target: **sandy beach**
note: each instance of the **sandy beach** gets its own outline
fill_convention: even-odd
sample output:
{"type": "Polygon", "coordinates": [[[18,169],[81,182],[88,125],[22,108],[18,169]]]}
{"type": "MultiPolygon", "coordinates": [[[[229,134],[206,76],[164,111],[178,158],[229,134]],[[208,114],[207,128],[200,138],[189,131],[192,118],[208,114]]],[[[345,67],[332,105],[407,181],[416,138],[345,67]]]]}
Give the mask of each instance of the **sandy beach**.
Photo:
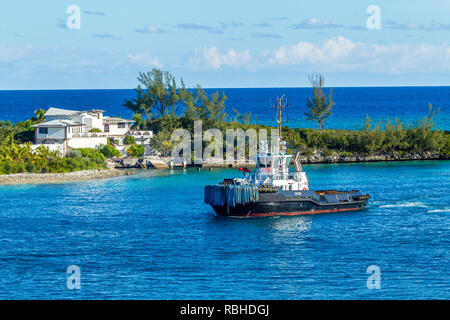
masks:
{"type": "Polygon", "coordinates": [[[106,170],[89,170],[65,173],[25,173],[6,175],[0,175],[0,185],[10,185],[33,184],[62,183],[82,181],[104,179],[130,174],[128,172],[116,169],[108,169],[106,170]]]}

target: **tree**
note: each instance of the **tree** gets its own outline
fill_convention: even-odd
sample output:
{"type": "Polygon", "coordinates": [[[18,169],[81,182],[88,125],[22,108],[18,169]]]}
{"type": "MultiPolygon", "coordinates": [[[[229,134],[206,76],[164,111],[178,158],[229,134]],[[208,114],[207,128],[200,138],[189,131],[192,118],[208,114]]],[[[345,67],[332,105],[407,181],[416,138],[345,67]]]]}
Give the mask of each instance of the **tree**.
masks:
{"type": "Polygon", "coordinates": [[[163,155],[168,155],[175,146],[176,145],[174,141],[172,141],[172,135],[170,131],[166,130],[161,130],[157,135],[156,134],[152,140],[151,138],[150,144],[153,149],[156,150],[160,151],[163,155]]]}
{"type": "Polygon", "coordinates": [[[34,113],[36,117],[35,117],[37,122],[40,123],[45,122],[45,115],[46,111],[40,108],[40,109],[35,110],[34,113]]]}
{"type": "Polygon", "coordinates": [[[140,85],[135,89],[137,96],[135,100],[125,100],[124,105],[126,107],[135,113],[143,115],[146,120],[156,117],[164,117],[170,114],[174,115],[178,107],[178,103],[180,99],[175,79],[169,72],[155,68],[151,71],[146,73],[140,72],[137,78],[140,85]]]}
{"type": "Polygon", "coordinates": [[[308,98],[306,104],[307,110],[304,114],[306,120],[317,121],[319,129],[324,129],[324,123],[325,119],[329,117],[332,113],[332,108],[335,104],[332,97],[332,88],[328,96],[324,93],[324,77],[320,74],[309,74],[309,80],[313,88],[313,98],[308,98]]]}
{"type": "MultiPolygon", "coordinates": [[[[179,91],[179,95],[180,99],[183,103],[184,107],[184,113],[182,119],[183,127],[189,128],[189,129],[193,130],[193,122],[199,119],[200,107],[197,106],[197,102],[200,97],[192,91],[187,89],[185,86],[183,79],[181,81],[181,87],[179,91]]],[[[198,93],[201,89],[198,85],[196,90],[198,93]]]]}
{"type": "Polygon", "coordinates": [[[228,98],[223,91],[221,96],[217,90],[213,95],[209,96],[207,92],[202,89],[198,86],[196,90],[196,94],[200,103],[198,111],[199,113],[199,117],[203,122],[204,128],[221,128],[225,126],[225,121],[228,117],[228,115],[225,111],[226,108],[225,103],[228,98]]]}

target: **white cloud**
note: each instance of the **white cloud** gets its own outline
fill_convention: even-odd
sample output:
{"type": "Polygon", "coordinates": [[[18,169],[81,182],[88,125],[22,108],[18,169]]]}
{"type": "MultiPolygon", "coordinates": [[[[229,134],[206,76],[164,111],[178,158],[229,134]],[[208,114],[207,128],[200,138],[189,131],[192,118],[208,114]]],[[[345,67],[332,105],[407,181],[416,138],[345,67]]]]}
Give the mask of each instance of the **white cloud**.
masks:
{"type": "Polygon", "coordinates": [[[429,44],[415,45],[404,44],[390,45],[386,45],[358,42],[354,42],[343,37],[336,37],[326,40],[320,44],[316,44],[305,42],[300,42],[294,45],[284,46],[272,51],[267,51],[262,54],[265,63],[273,65],[314,65],[325,67],[329,70],[338,71],[343,71],[362,70],[374,72],[400,73],[441,72],[450,71],[450,46],[447,42],[439,46],[429,44]]]}
{"type": "Polygon", "coordinates": [[[268,51],[263,54],[268,58],[267,62],[271,64],[304,64],[302,63],[317,64],[327,63],[330,61],[335,61],[347,57],[355,48],[356,44],[349,40],[342,37],[338,37],[327,40],[320,45],[306,42],[300,42],[294,45],[287,46],[283,46],[276,50],[272,51],[268,51]]]}
{"type": "Polygon", "coordinates": [[[132,62],[133,63],[143,66],[150,66],[157,67],[161,68],[163,66],[160,62],[158,57],[156,57],[151,54],[147,52],[143,52],[145,53],[128,54],[128,60],[132,62]]]}
{"type": "Polygon", "coordinates": [[[198,49],[189,59],[190,66],[199,69],[219,69],[225,66],[238,68],[242,67],[253,70],[256,68],[260,69],[273,66],[303,66],[307,68],[325,69],[331,72],[344,72],[361,71],[371,73],[402,74],[417,73],[437,73],[450,72],[450,43],[445,43],[441,45],[423,44],[416,45],[408,44],[379,44],[364,42],[355,42],[343,37],[334,37],[319,43],[301,42],[291,45],[282,46],[277,49],[265,51],[253,54],[248,50],[238,52],[234,48],[226,51],[221,51],[215,46],[198,49]]]}
{"type": "Polygon", "coordinates": [[[192,67],[197,68],[218,69],[223,66],[236,67],[243,67],[252,64],[253,58],[249,50],[238,52],[233,49],[229,49],[228,51],[221,53],[217,47],[213,46],[211,47],[206,47],[202,49],[195,51],[194,55],[189,58],[189,63],[192,67]]]}

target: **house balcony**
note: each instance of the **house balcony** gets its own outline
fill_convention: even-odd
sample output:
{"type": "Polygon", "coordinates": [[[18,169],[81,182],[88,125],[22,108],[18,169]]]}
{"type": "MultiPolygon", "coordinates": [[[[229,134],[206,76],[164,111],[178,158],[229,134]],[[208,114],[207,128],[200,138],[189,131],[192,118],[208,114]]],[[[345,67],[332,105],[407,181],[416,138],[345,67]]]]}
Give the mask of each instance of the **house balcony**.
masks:
{"type": "Polygon", "coordinates": [[[91,133],[85,132],[87,133],[76,133],[72,135],[72,138],[94,138],[107,137],[107,134],[103,133],[91,133]]]}
{"type": "Polygon", "coordinates": [[[137,139],[149,139],[153,138],[153,131],[145,130],[138,130],[136,131],[132,131],[131,130],[130,135],[137,139]]]}

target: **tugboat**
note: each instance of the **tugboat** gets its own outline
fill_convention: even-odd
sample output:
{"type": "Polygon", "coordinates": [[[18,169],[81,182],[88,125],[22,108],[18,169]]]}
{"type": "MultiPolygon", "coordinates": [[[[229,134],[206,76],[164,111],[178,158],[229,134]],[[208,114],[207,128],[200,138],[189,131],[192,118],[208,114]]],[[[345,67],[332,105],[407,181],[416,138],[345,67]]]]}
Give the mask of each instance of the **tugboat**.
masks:
{"type": "Polygon", "coordinates": [[[245,173],[245,178],[225,179],[222,183],[215,185],[209,185],[205,187],[205,203],[211,205],[217,215],[221,216],[246,218],[255,217],[282,216],[290,216],[361,210],[367,206],[370,196],[359,191],[327,190],[320,190],[314,191],[309,189],[309,180],[301,165],[299,151],[296,155],[294,162],[295,171],[290,171],[292,156],[286,153],[286,143],[280,138],[279,142],[272,145],[270,151],[268,141],[261,141],[259,152],[256,156],[256,170],[253,176],[248,168],[239,169],[245,173]]]}

